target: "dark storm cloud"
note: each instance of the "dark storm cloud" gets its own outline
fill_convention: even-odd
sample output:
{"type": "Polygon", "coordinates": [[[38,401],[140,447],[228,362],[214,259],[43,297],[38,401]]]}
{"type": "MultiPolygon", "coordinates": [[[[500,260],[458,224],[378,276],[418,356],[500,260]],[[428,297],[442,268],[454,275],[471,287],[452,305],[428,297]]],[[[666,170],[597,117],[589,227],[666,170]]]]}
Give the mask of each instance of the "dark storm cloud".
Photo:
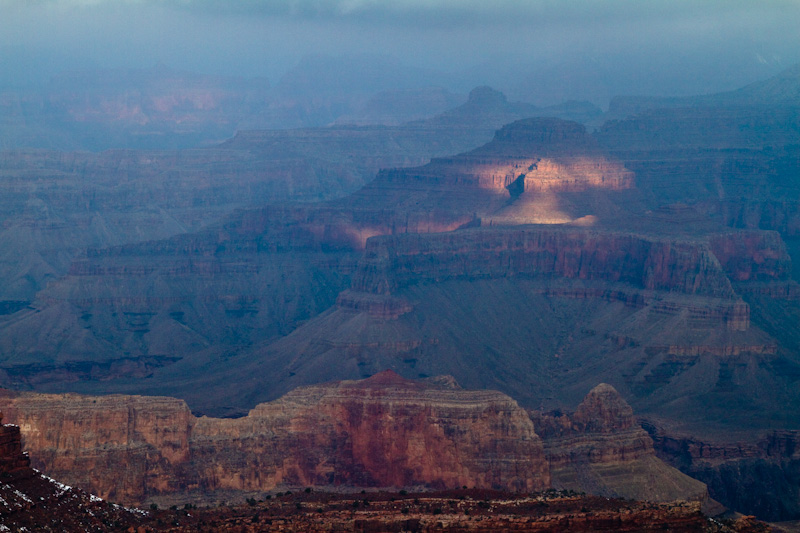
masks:
{"type": "Polygon", "coordinates": [[[97,10],[124,5],[144,10],[155,8],[170,8],[197,14],[205,13],[217,16],[239,16],[327,21],[348,21],[389,25],[422,24],[429,27],[448,27],[465,24],[479,26],[490,24],[570,24],[603,25],[623,22],[628,24],[679,23],[689,20],[710,17],[723,23],[732,16],[746,25],[786,15],[797,16],[798,6],[796,0],[771,0],[756,3],[750,0],[497,0],[490,2],[483,0],[26,0],[0,0],[0,8],[7,12],[22,11],[35,8],[97,10]]]}
{"type": "Polygon", "coordinates": [[[141,4],[169,6],[191,12],[205,12],[219,16],[238,15],[295,20],[308,20],[436,29],[484,27],[502,25],[518,28],[524,26],[542,30],[552,26],[590,29],[609,26],[646,27],[692,26],[700,23],[712,27],[758,26],[772,24],[786,17],[797,20],[799,8],[797,0],[770,0],[756,3],[750,0],[497,0],[490,2],[482,0],[267,0],[144,0],[141,4]]]}
{"type": "Polygon", "coordinates": [[[239,14],[323,19],[346,18],[392,24],[424,21],[432,25],[450,25],[453,20],[478,24],[497,22],[525,23],[538,21],[561,22],[589,21],[603,23],[619,19],[638,20],[693,17],[735,12],[753,14],[796,9],[796,0],[773,0],[755,4],[750,0],[672,0],[668,1],[616,0],[496,0],[492,3],[481,0],[288,0],[281,1],[267,0],[145,0],[133,3],[159,5],[169,5],[183,9],[199,11],[203,10],[219,14],[239,14]]]}

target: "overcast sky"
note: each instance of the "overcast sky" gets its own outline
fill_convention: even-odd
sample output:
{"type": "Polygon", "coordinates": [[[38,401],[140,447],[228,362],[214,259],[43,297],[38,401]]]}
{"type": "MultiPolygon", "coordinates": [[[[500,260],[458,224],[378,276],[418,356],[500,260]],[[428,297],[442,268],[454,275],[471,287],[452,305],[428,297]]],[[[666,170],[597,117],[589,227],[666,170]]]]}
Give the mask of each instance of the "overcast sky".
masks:
{"type": "Polygon", "coordinates": [[[570,65],[590,78],[595,68],[631,83],[631,92],[652,87],[674,93],[716,90],[781,70],[800,61],[800,0],[351,0],[0,0],[0,82],[33,82],[45,79],[62,69],[148,67],[159,63],[185,70],[251,77],[267,77],[274,83],[306,54],[340,55],[367,52],[392,56],[412,66],[471,73],[471,81],[485,77],[488,84],[509,84],[514,71],[506,67],[520,61],[531,67],[519,76],[530,78],[532,71],[570,65]]]}

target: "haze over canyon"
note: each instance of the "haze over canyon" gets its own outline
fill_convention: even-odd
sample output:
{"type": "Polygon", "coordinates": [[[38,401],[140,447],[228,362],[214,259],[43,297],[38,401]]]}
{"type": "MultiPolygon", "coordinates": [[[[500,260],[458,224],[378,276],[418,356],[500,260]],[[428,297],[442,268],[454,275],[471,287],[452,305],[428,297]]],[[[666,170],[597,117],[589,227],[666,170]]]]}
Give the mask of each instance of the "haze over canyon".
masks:
{"type": "Polygon", "coordinates": [[[273,8],[261,3],[39,0],[23,6],[0,0],[7,17],[0,25],[20,39],[0,38],[4,69],[0,81],[0,359],[0,527],[48,531],[98,530],[267,531],[288,527],[324,531],[643,530],[658,522],[678,531],[766,531],[771,525],[791,532],[800,519],[800,71],[796,5],[775,0],[756,15],[745,3],[642,7],[618,0],[603,8],[583,3],[501,2],[496,9],[453,3],[287,2],[273,8]],[[126,17],[135,22],[157,14],[155,27],[123,38],[111,32],[126,17]],[[38,20],[54,33],[35,47],[21,31],[38,20]],[[671,57],[657,50],[666,41],[678,43],[671,57]],[[712,47],[709,32],[727,37],[712,47]]]}

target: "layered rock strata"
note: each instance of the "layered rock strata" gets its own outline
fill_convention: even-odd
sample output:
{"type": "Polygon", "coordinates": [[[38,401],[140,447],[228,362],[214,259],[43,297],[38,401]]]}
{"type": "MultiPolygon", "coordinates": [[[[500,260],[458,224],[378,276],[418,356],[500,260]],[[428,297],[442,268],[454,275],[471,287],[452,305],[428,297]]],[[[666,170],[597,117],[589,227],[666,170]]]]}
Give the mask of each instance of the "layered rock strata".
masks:
{"type": "Polygon", "coordinates": [[[606,384],[593,391],[570,419],[530,415],[507,396],[493,391],[466,391],[453,386],[452,379],[427,382],[405,380],[389,370],[362,381],[346,381],[297,389],[273,402],[258,405],[245,417],[234,419],[195,418],[182,401],[158,397],[51,395],[28,393],[5,393],[1,407],[20,425],[36,465],[107,497],[130,502],[187,496],[213,499],[215,494],[256,493],[282,486],[363,487],[457,487],[500,488],[524,491],[541,490],[554,485],[580,490],[664,500],[704,497],[704,487],[656,460],[650,440],[633,422],[630,407],[606,384]],[[591,479],[567,474],[587,468],[592,471],[591,479]],[[646,491],[637,475],[657,484],[646,491]],[[537,434],[535,424],[540,424],[546,441],[537,434]]]}
{"type": "Polygon", "coordinates": [[[583,487],[587,492],[618,497],[665,501],[688,498],[702,500],[706,494],[706,488],[702,483],[663,464],[655,455],[652,440],[636,420],[632,409],[611,385],[601,384],[594,388],[572,414],[542,414],[531,411],[531,416],[543,440],[554,487],[559,488],[583,487]]]}
{"type": "Polygon", "coordinates": [[[194,418],[184,402],[167,398],[23,394],[6,397],[5,411],[22,425],[27,445],[39,464],[55,474],[68,474],[72,481],[113,499],[133,501],[171,492],[262,491],[278,486],[416,486],[446,487],[472,485],[537,491],[550,485],[541,443],[528,416],[508,396],[489,391],[470,392],[411,382],[389,373],[361,382],[346,382],[299,389],[272,403],[258,405],[247,417],[236,419],[194,418]],[[125,464],[123,477],[116,469],[125,464]]]}
{"type": "Polygon", "coordinates": [[[479,278],[530,275],[627,283],[643,289],[670,291],[722,298],[734,298],[734,292],[724,272],[709,249],[701,243],[673,241],[627,234],[570,229],[517,228],[500,230],[477,229],[436,235],[411,235],[377,238],[370,241],[360,268],[352,283],[353,290],[378,293],[389,293],[410,284],[432,282],[458,278],[479,278]]]}
{"type": "Polygon", "coordinates": [[[436,158],[426,166],[403,170],[385,171],[376,178],[383,184],[402,184],[413,187],[422,185],[435,188],[454,189],[466,188],[507,190],[515,196],[527,191],[582,191],[593,187],[617,190],[633,188],[633,174],[621,164],[606,157],[582,125],[560,119],[536,118],[519,120],[498,130],[491,143],[467,153],[448,158],[436,158]]]}
{"type": "Polygon", "coordinates": [[[480,91],[465,105],[435,118],[393,128],[344,126],[310,129],[244,132],[221,145],[202,149],[168,150],[134,150],[110,149],[98,153],[24,149],[0,151],[0,241],[4,249],[0,256],[0,275],[6,282],[0,289],[0,301],[31,301],[35,293],[66,272],[71,260],[84,248],[111,247],[127,243],[159,240],[201,228],[230,214],[236,209],[293,200],[314,201],[338,197],[355,190],[371,180],[380,169],[425,164],[432,156],[443,156],[468,150],[490,140],[497,127],[535,112],[536,108],[503,103],[498,106],[482,100],[480,91]]]}
{"type": "Polygon", "coordinates": [[[390,294],[413,284],[438,283],[453,279],[505,278],[514,276],[603,282],[604,287],[562,287],[552,284],[544,290],[554,296],[619,300],[635,306],[651,305],[668,313],[689,308],[695,315],[721,319],[731,330],[746,330],[749,326],[749,308],[736,295],[724,269],[705,242],[678,241],[633,235],[577,229],[476,229],[436,235],[406,235],[371,239],[351,285],[351,291],[374,294],[390,294]],[[621,284],[622,288],[614,289],[612,284],[621,284]]]}
{"type": "MultiPolygon", "coordinates": [[[[171,385],[176,374],[199,377],[193,356],[255,349],[284,335],[333,306],[391,319],[410,313],[414,306],[402,297],[385,299],[386,289],[373,287],[383,275],[386,285],[424,284],[433,281],[536,277],[541,280],[546,297],[616,302],[670,316],[687,315],[693,327],[723,325],[727,331],[748,331],[751,311],[737,294],[800,295],[800,289],[788,279],[790,263],[779,234],[767,232],[730,232],[708,223],[709,215],[696,205],[674,203],[642,216],[647,193],[639,177],[659,174],[657,153],[644,161],[575,123],[551,118],[524,119],[501,128],[487,146],[418,167],[381,172],[371,184],[345,199],[312,205],[273,205],[243,210],[204,231],[162,240],[108,247],[91,247],[72,261],[65,276],[38,293],[34,302],[12,303],[16,316],[0,319],[0,348],[5,348],[0,382],[6,386],[90,392],[91,375],[113,380],[104,390],[123,392],[143,391],[118,385],[114,378],[159,375],[160,387],[145,389],[147,393],[184,395],[171,385]],[[536,222],[575,224],[555,231],[552,224],[508,234],[495,226],[536,222]],[[357,255],[367,247],[365,258],[352,286],[346,291],[357,255]],[[394,271],[394,263],[374,264],[382,246],[402,271],[394,271]],[[450,231],[451,236],[400,236],[450,231]],[[481,230],[453,231],[481,225],[481,230]],[[631,224],[643,230],[631,234],[631,224]]],[[[152,178],[176,200],[189,198],[187,205],[165,204],[167,213],[197,213],[194,199],[180,194],[205,166],[201,154],[223,158],[219,173],[199,180],[223,206],[226,194],[254,196],[243,187],[231,192],[227,176],[250,157],[261,158],[260,149],[307,155],[303,140],[345,147],[349,137],[368,139],[369,131],[347,131],[268,133],[245,135],[222,149],[160,154],[120,153],[96,156],[111,168],[120,156],[118,167],[128,173],[123,186],[144,195],[152,178]],[[178,175],[171,190],[157,171],[163,164],[194,169],[178,175]]],[[[69,153],[58,163],[74,174],[85,164],[89,175],[105,176],[88,159],[69,153]]],[[[762,353],[774,352],[746,339],[710,351],[729,351],[752,345],[762,353]]],[[[675,339],[659,339],[658,346],[683,346],[692,351],[694,344],[675,339]]],[[[35,159],[29,163],[47,173],[50,166],[35,159]]]]}

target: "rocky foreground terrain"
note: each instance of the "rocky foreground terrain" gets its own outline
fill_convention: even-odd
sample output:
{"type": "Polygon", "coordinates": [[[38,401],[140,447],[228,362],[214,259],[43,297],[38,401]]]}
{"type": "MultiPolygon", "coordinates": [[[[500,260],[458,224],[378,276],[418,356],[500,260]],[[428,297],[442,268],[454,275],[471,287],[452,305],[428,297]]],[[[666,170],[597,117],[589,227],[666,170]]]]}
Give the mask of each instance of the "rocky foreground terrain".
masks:
{"type": "Polygon", "coordinates": [[[702,514],[697,503],[676,502],[667,504],[647,503],[587,496],[555,491],[526,495],[469,489],[427,493],[406,493],[368,492],[352,494],[310,493],[280,493],[279,497],[266,500],[250,500],[252,505],[220,510],[181,508],[153,513],[156,531],[188,532],[238,531],[242,532],[285,531],[356,532],[360,533],[407,532],[423,533],[437,531],[491,533],[501,531],[558,532],[567,531],[585,532],[604,531],[636,532],[651,531],[698,532],[767,532],[773,529],[749,516],[736,519],[710,519],[702,514]]]}

